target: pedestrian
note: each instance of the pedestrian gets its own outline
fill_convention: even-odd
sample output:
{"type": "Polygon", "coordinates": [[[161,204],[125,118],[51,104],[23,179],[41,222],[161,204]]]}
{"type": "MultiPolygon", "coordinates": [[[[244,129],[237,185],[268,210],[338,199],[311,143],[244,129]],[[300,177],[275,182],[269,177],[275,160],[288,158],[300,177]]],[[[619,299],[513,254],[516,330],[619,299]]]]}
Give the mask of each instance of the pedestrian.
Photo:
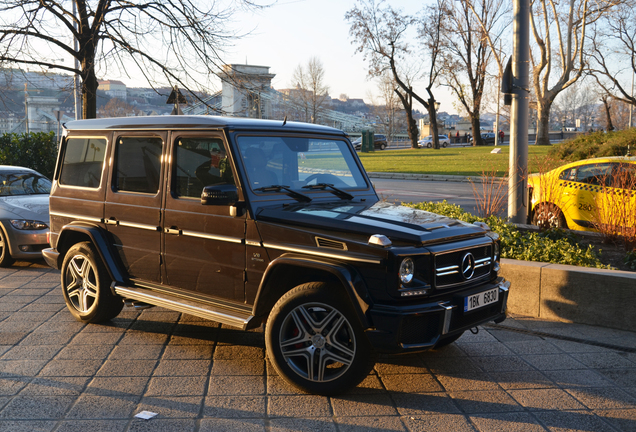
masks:
{"type": "Polygon", "coordinates": [[[503,131],[504,130],[499,130],[499,141],[502,145],[503,144],[505,135],[503,131]]]}

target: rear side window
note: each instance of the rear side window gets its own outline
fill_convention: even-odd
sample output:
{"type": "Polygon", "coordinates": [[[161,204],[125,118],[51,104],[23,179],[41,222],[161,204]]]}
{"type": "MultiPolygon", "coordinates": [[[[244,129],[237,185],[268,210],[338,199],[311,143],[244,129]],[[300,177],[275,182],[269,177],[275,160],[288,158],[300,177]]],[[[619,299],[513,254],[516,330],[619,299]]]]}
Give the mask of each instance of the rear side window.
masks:
{"type": "Polygon", "coordinates": [[[161,167],[161,159],[163,144],[162,139],[157,137],[121,137],[117,140],[116,157],[115,189],[121,191],[156,194],[159,190],[161,167]]]}
{"type": "Polygon", "coordinates": [[[99,188],[106,149],[106,139],[100,138],[68,138],[66,142],[63,160],[59,179],[59,183],[63,185],[93,188],[99,188]]]}

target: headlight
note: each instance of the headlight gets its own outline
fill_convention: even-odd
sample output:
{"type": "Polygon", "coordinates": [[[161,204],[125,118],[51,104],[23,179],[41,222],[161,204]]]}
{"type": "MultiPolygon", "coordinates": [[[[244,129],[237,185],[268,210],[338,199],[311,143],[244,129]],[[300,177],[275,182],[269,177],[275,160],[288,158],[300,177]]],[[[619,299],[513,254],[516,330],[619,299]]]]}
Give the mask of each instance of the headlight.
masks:
{"type": "Polygon", "coordinates": [[[399,269],[399,273],[400,281],[404,284],[410,283],[413,279],[415,267],[414,261],[410,258],[405,258],[402,262],[399,269]]]}
{"type": "Polygon", "coordinates": [[[498,241],[495,241],[494,244],[494,259],[495,261],[498,260],[500,252],[500,245],[498,241]]]}
{"type": "Polygon", "coordinates": [[[44,222],[32,220],[10,220],[11,225],[15,228],[19,230],[40,230],[47,229],[48,225],[44,222]]]}

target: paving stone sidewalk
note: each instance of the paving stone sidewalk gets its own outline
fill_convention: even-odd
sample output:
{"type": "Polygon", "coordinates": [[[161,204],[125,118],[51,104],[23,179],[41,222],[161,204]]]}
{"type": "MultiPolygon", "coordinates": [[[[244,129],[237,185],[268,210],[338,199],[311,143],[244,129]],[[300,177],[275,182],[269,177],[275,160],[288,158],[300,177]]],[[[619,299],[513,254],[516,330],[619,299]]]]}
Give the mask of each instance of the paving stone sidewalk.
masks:
{"type": "Polygon", "coordinates": [[[84,325],[75,321],[65,307],[59,284],[59,273],[41,264],[19,263],[10,269],[0,269],[0,431],[109,431],[413,431],[636,431],[636,333],[580,325],[559,323],[512,317],[500,325],[482,326],[477,334],[467,333],[454,344],[440,350],[416,355],[381,357],[374,370],[358,388],[336,398],[302,394],[285,384],[267,365],[262,332],[243,332],[158,307],[140,312],[127,308],[108,325],[84,325]],[[143,410],[158,414],[148,421],[133,417],[143,410]]]}

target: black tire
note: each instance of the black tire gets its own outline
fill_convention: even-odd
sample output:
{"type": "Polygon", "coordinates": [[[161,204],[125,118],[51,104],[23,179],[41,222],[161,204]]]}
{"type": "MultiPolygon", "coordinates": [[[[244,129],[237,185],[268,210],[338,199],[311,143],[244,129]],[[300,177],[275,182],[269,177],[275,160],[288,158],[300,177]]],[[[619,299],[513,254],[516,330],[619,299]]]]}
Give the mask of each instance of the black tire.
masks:
{"type": "Polygon", "coordinates": [[[427,149],[428,148],[432,148],[432,144],[430,142],[426,144],[427,149]]]}
{"type": "Polygon", "coordinates": [[[552,203],[540,203],[534,209],[531,223],[543,229],[555,228],[566,229],[568,228],[568,226],[562,211],[558,206],[552,203]]]}
{"type": "Polygon", "coordinates": [[[381,143],[379,147],[380,149],[381,150],[385,150],[386,146],[387,145],[383,143],[382,144],[381,143]]]}
{"type": "Polygon", "coordinates": [[[445,142],[444,142],[441,144],[442,148],[446,148],[447,147],[447,143],[445,142]]]}
{"type": "Polygon", "coordinates": [[[16,260],[11,256],[9,243],[4,231],[1,227],[0,230],[0,267],[10,267],[16,260]]]}
{"type": "Polygon", "coordinates": [[[464,333],[465,332],[460,332],[460,333],[447,337],[440,338],[440,339],[436,344],[434,348],[435,349],[439,349],[447,346],[459,339],[464,333]]]}
{"type": "Polygon", "coordinates": [[[274,368],[285,381],[305,392],[323,395],[332,395],[340,393],[359,384],[368,374],[374,366],[377,356],[370,344],[348,300],[333,287],[323,282],[312,282],[295,287],[280,298],[272,310],[265,329],[265,339],[268,356],[274,368]]]}
{"type": "Polygon", "coordinates": [[[123,299],[113,294],[110,288],[111,281],[102,261],[91,244],[87,242],[74,244],[66,253],[61,270],[61,281],[63,293],[67,306],[73,316],[78,320],[85,323],[98,323],[108,321],[117,316],[124,306],[123,299]]]}

